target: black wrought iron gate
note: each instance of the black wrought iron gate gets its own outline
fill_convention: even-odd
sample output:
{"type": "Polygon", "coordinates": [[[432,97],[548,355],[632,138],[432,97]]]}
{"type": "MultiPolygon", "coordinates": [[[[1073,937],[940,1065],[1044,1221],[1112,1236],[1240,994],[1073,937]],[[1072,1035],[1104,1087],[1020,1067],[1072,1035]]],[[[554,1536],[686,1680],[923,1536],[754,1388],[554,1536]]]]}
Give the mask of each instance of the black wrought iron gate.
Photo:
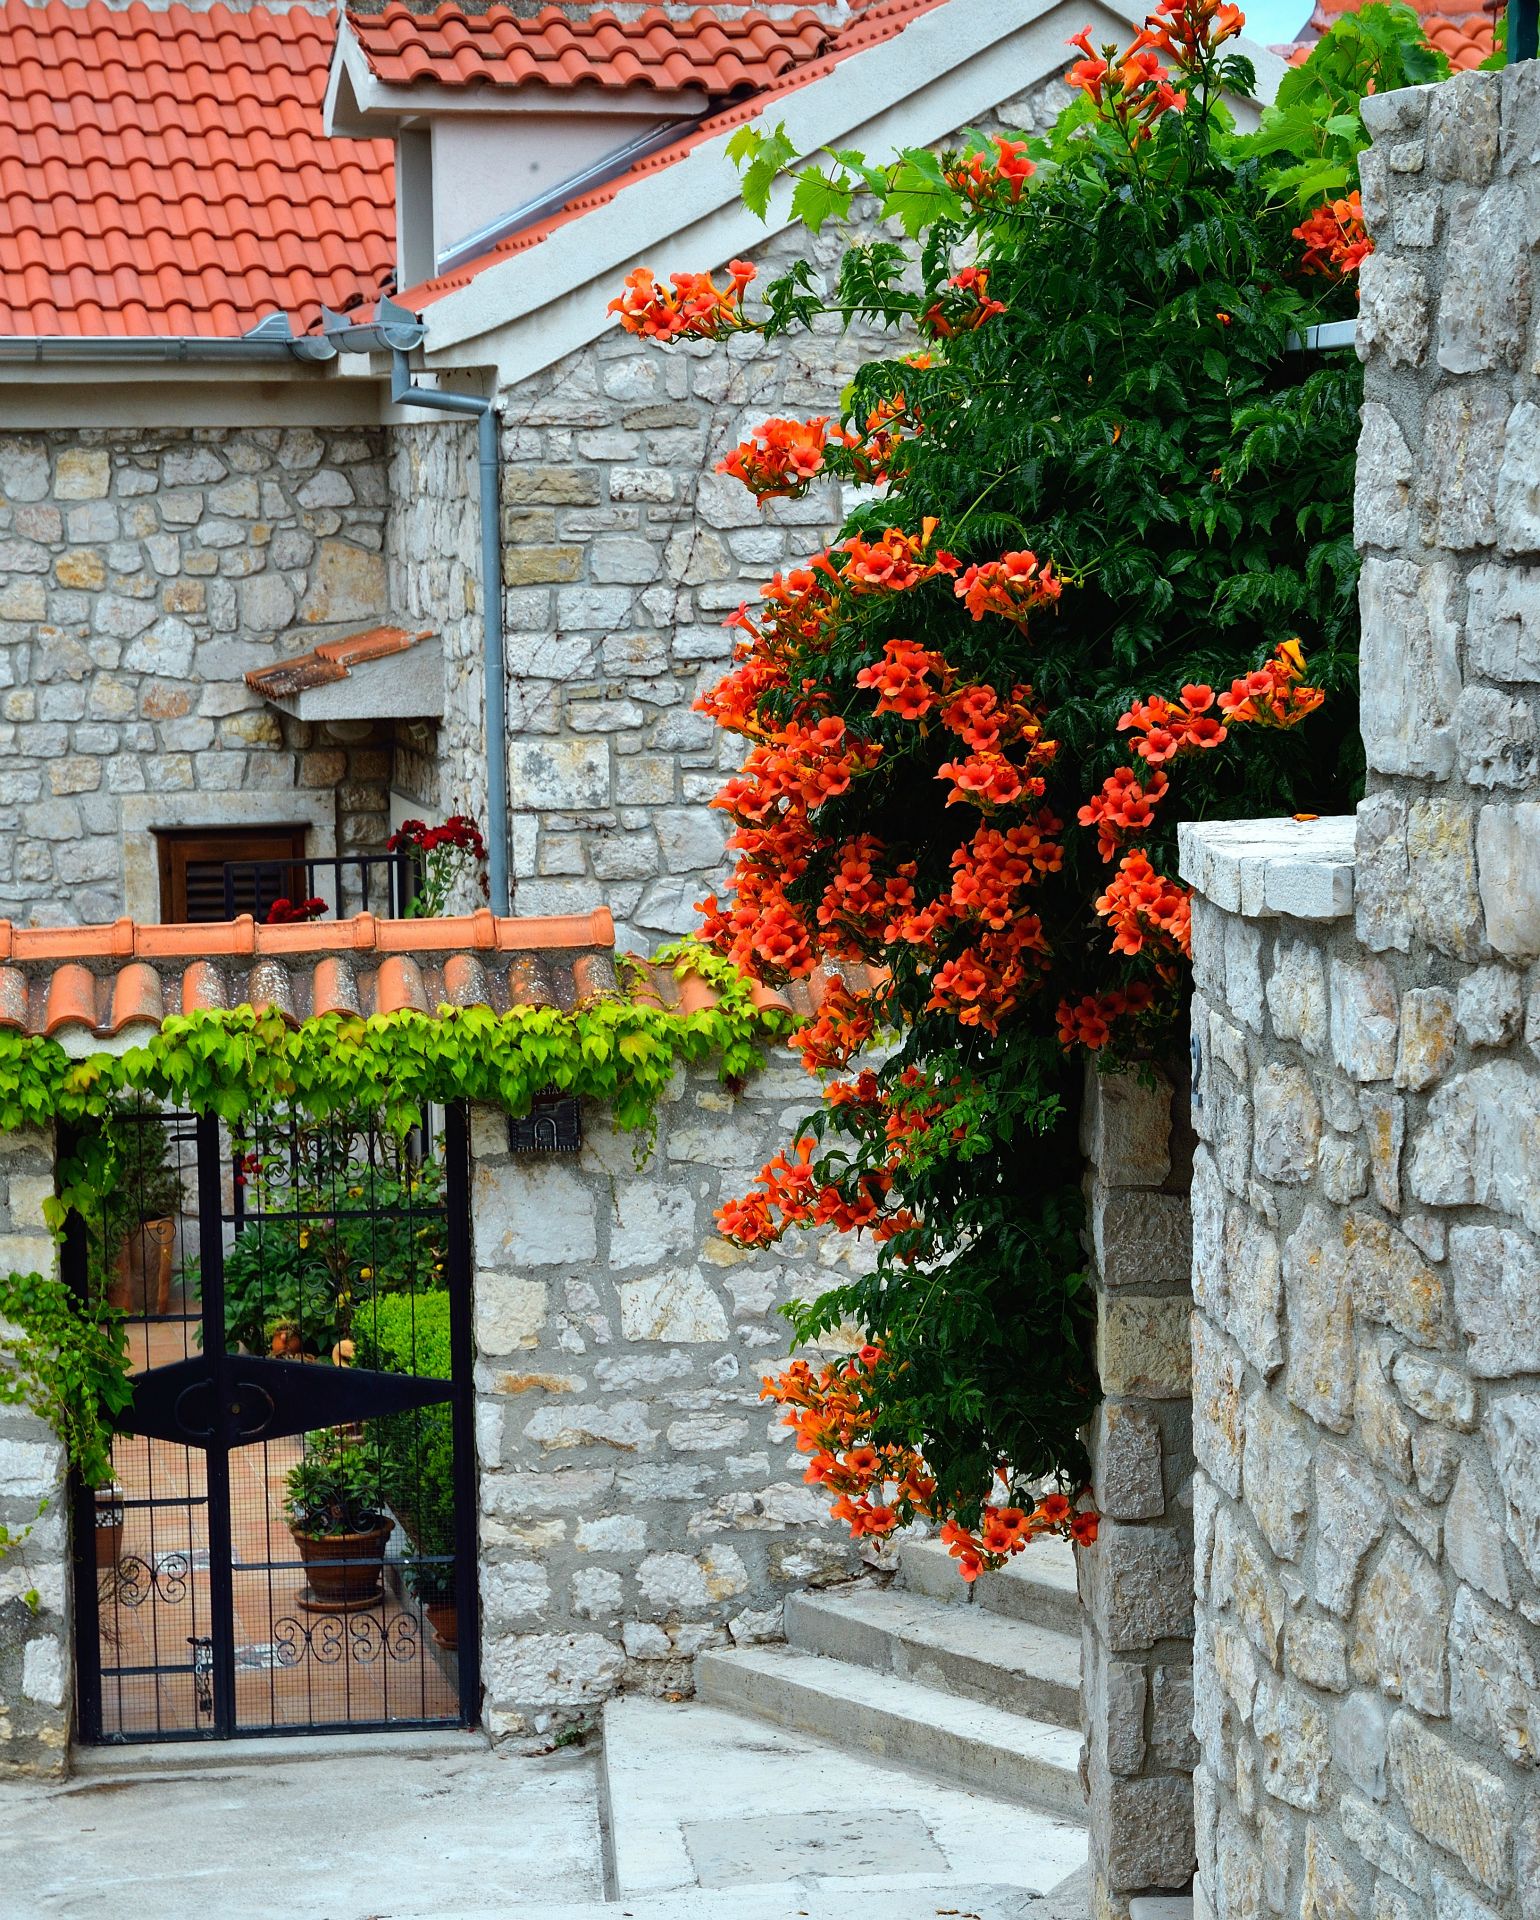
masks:
{"type": "Polygon", "coordinates": [[[111,1117],[122,1176],[95,1222],[71,1221],[65,1267],[82,1294],[103,1296],[127,1313],[134,1399],[117,1424],[111,1488],[77,1493],[74,1537],[80,1733],[86,1741],[119,1742],[472,1723],[479,1706],[467,1133],[463,1108],[402,1142],[376,1129],[272,1114],[232,1137],[214,1118],[164,1114],[142,1101],[111,1117]]]}

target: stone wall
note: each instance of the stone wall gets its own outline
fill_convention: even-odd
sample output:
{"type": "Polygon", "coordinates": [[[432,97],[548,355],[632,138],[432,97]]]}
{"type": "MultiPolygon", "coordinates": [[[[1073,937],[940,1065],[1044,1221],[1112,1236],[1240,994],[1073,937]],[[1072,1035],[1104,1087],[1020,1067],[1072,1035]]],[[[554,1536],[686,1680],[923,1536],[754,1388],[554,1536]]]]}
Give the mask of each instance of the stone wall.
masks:
{"type": "Polygon", "coordinates": [[[489,1108],[473,1115],[477,1423],[481,1494],[481,1587],[486,1724],[495,1736],[532,1734],[586,1718],[612,1690],[689,1691],[693,1656],[704,1647],[778,1637],[786,1592],[858,1569],[855,1551],[818,1489],[806,1485],[780,1410],[759,1400],[760,1378],[786,1362],[788,1330],[775,1311],[784,1299],[829,1283],[782,1253],[744,1254],[715,1235],[711,1215],[720,1201],[741,1191],[782,1137],[786,1104],[805,1102],[807,1083],[799,1068],[769,1067],[735,1097],[705,1073],[678,1079],[650,1159],[637,1166],[635,1137],[617,1134],[592,1113],[580,1158],[510,1156],[506,1118],[489,1108]]]}
{"type": "Polygon", "coordinates": [[[160,796],[180,823],[198,825],[197,795],[251,795],[247,822],[284,817],[282,800],[297,788],[334,793],[340,846],[378,846],[388,766],[372,736],[346,741],[285,720],[243,685],[243,673],[378,620],[386,610],[384,446],[379,432],[264,429],[51,431],[0,438],[0,917],[38,924],[109,920],[125,910],[121,808],[126,795],[160,796]]]}
{"type": "MultiPolygon", "coordinates": [[[[65,1769],[71,1712],[70,1677],[69,1533],[62,1447],[42,1421],[24,1408],[0,1404],[0,1521],[13,1535],[26,1534],[19,1545],[0,1553],[0,1773],[56,1773],[65,1769]]],[[[0,1133],[0,1271],[54,1273],[57,1265],[54,1244],[43,1227],[42,1206],[54,1191],[52,1143],[42,1132],[0,1133]]]]}
{"type": "Polygon", "coordinates": [[[1091,1920],[1126,1920],[1131,1895],[1187,1887],[1193,1872],[1192,1705],[1190,1243],[1187,1197],[1192,1151],[1184,1084],[1179,1098],[1165,1075],[1108,1075],[1088,1070],[1082,1119],[1102,1401],[1091,1435],[1093,1500],[1104,1519],[1094,1551],[1078,1556],[1082,1594],[1082,1715],[1091,1842],[1091,1920]]]}
{"type": "Polygon", "coordinates": [[[1365,102],[1364,204],[1378,250],[1363,270],[1360,346],[1367,367],[1356,525],[1363,556],[1362,722],[1371,775],[1356,821],[1186,829],[1183,871],[1196,887],[1194,1216],[1198,1826],[1201,1886],[1214,1915],[1367,1920],[1516,1920],[1534,1913],[1540,1874],[1540,1319],[1540,780],[1532,711],[1540,674],[1540,373],[1531,325],[1531,253],[1540,185],[1540,75],[1532,64],[1365,102]]]}
{"type": "Polygon", "coordinates": [[[431,626],[442,636],[446,710],[440,725],[399,727],[392,786],[433,818],[464,811],[485,825],[487,817],[483,639],[479,577],[479,512],[476,423],[432,421],[389,430],[389,514],[385,531],[389,606],[407,626],[431,626]]]}
{"type": "MultiPolygon", "coordinates": [[[[726,824],[708,805],[742,748],[691,707],[696,695],[722,678],[734,640],[721,622],[777,571],[797,564],[826,545],[850,504],[832,484],[761,509],[740,483],[713,470],[726,453],[771,415],[837,414],[841,392],[863,361],[901,349],[892,336],[820,322],[814,331],[767,343],[752,335],[661,350],[614,331],[504,395],[502,528],[508,633],[510,766],[515,910],[523,915],[578,911],[606,901],[615,911],[622,949],[695,927],[693,904],[719,878],[726,824]]],[[[799,228],[751,251],[763,284],[804,254],[827,274],[842,250],[833,231],[816,240],[799,228]]],[[[1055,80],[999,107],[1000,126],[1041,129],[1069,96],[1055,80]]],[[[659,271],[707,262],[658,260],[659,271]]]]}

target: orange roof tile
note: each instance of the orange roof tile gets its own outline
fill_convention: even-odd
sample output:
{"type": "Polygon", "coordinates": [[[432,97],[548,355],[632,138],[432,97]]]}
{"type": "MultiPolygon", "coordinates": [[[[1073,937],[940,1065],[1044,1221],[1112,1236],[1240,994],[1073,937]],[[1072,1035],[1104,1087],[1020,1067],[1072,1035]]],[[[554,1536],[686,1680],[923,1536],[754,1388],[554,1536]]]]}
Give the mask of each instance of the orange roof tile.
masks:
{"type": "Polygon", "coordinates": [[[300,331],[315,323],[322,301],[333,306],[384,283],[395,259],[392,143],[330,141],[322,133],[322,104],[334,36],[333,23],[298,6],[286,10],[131,6],[0,0],[0,255],[12,265],[0,278],[0,335],[240,335],[274,307],[291,313],[300,331]]]}
{"type": "Polygon", "coordinates": [[[556,89],[645,87],[664,92],[699,88],[718,98],[760,89],[823,51],[836,31],[810,10],[780,15],[751,11],[722,13],[703,7],[690,14],[672,16],[657,6],[623,18],[608,10],[578,16],[549,5],[534,17],[518,16],[500,4],[485,12],[468,12],[450,0],[430,13],[416,13],[396,0],[379,12],[348,12],[348,23],[372,72],[385,84],[404,87],[428,82],[450,87],[535,85],[556,89]]]}
{"type": "Polygon", "coordinates": [[[465,286],[492,265],[538,245],[553,232],[614,199],[628,185],[679,162],[700,145],[754,118],[771,102],[833,72],[842,60],[898,36],[917,19],[944,4],[946,0],[870,0],[843,26],[828,33],[825,49],[812,59],[762,86],[757,92],[700,121],[679,140],[640,159],[623,174],[575,197],[556,213],[523,228],[470,262],[394,296],[398,303],[416,312],[465,286]]]}
{"type": "Polygon", "coordinates": [[[1438,16],[1428,17],[1425,24],[1426,37],[1430,43],[1444,53],[1455,71],[1470,70],[1480,65],[1494,51],[1494,23],[1490,17],[1472,13],[1456,19],[1438,16]]]}
{"type": "Polygon", "coordinates": [[[28,930],[0,920],[0,1028],[53,1036],[74,1028],[106,1040],[135,1025],[159,1026],[168,1014],[242,1006],[275,1007],[291,1024],[323,1012],[375,1013],[410,1008],[433,1013],[442,1005],[488,1005],[501,1012],[516,1004],[573,1007],[582,1000],[617,991],[613,922],[607,908],[589,914],[547,919],[496,918],[489,912],[435,920],[386,920],[365,914],[346,921],[266,927],[246,916],[229,923],[151,926],[123,920],[104,926],[28,930]]]}
{"type": "MultiPolygon", "coordinates": [[[[1467,6],[1456,0],[1435,0],[1435,5],[1424,4],[1422,0],[1407,0],[1424,21],[1426,40],[1445,54],[1455,72],[1478,67],[1493,51],[1495,14],[1489,0],[1474,0],[1467,6]]],[[[1344,14],[1356,11],[1363,0],[1315,0],[1314,10],[1289,57],[1292,64],[1300,64],[1317,38],[1344,14]]]]}
{"type": "Polygon", "coordinates": [[[431,629],[411,631],[385,625],[334,641],[323,643],[306,653],[245,674],[246,685],[268,699],[290,698],[307,689],[346,680],[355,667],[407,651],[434,635],[431,629]]]}
{"type": "MultiPolygon", "coordinates": [[[[78,1052],[89,1040],[109,1041],[138,1026],[158,1027],[170,1015],[239,1008],[274,1009],[291,1025],[328,1012],[368,1015],[410,1009],[433,1015],[447,1006],[487,1006],[500,1013],[520,1005],[567,1010],[611,994],[689,1014],[712,1007],[720,996],[693,972],[680,981],[671,967],[633,962],[622,983],[615,964],[613,918],[606,907],[587,914],[545,918],[496,917],[488,911],[433,920],[389,920],[365,913],[348,920],[267,926],[245,915],[226,923],[147,925],[127,919],[90,927],[23,928],[0,919],[0,1029],[63,1038],[78,1052]]],[[[887,975],[853,964],[777,990],[755,985],[754,1004],[810,1017],[836,975],[857,991],[880,985],[887,975]]]]}

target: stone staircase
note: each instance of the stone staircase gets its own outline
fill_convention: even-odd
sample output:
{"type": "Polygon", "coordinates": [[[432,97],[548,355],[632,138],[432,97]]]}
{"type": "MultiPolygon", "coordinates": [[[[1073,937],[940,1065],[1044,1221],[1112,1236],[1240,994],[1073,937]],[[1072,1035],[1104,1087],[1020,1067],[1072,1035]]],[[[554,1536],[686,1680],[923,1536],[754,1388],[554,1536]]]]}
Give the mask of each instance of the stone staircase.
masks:
{"type": "Polygon", "coordinates": [[[898,1579],[884,1590],[873,1584],[795,1595],[786,1605],[786,1644],[704,1653],[696,1662],[697,1698],[970,1788],[1079,1821],[1085,1807],[1079,1775],[1080,1618],[1070,1548],[1040,1541],[1008,1570],[967,1587],[939,1543],[903,1542],[898,1579]]]}

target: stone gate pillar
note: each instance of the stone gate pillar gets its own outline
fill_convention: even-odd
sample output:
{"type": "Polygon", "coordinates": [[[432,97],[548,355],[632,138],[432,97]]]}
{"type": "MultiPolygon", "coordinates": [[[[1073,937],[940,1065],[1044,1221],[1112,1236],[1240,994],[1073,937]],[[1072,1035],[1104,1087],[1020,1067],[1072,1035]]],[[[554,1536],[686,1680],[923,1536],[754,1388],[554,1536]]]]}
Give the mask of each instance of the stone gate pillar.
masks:
{"type": "Polygon", "coordinates": [[[1165,1075],[1105,1074],[1088,1069],[1083,1119],[1087,1206],[1097,1310],[1097,1359],[1104,1396],[1091,1433],[1094,1500],[1104,1519],[1096,1547],[1081,1557],[1084,1765],[1090,1810],[1093,1920],[1126,1920],[1131,1895],[1187,1887],[1193,1867],[1191,1692],[1191,1489],[1190,1235],[1187,1194],[1192,1154],[1184,1096],[1165,1075]]]}
{"type": "Polygon", "coordinates": [[[1540,63],[1366,99],[1362,199],[1376,251],[1363,265],[1359,347],[1366,373],[1354,527],[1363,556],[1361,714],[1369,787],[1355,820],[1184,826],[1182,874],[1193,885],[1195,1106],[1204,1142],[1194,1178],[1198,1809],[1201,1920],[1531,1920],[1540,1909],[1540,709],[1540,370],[1533,285],[1540,189],[1540,63]]]}
{"type": "MultiPolygon", "coordinates": [[[[0,1556],[0,1772],[56,1774],[66,1767],[72,1705],[70,1641],[69,1534],[62,1446],[42,1420],[25,1408],[0,1403],[0,1522],[23,1540],[0,1556]]],[[[43,1219],[43,1204],[54,1194],[53,1143],[49,1132],[28,1129],[0,1135],[0,1271],[52,1275],[57,1269],[57,1250],[43,1219]]]]}

